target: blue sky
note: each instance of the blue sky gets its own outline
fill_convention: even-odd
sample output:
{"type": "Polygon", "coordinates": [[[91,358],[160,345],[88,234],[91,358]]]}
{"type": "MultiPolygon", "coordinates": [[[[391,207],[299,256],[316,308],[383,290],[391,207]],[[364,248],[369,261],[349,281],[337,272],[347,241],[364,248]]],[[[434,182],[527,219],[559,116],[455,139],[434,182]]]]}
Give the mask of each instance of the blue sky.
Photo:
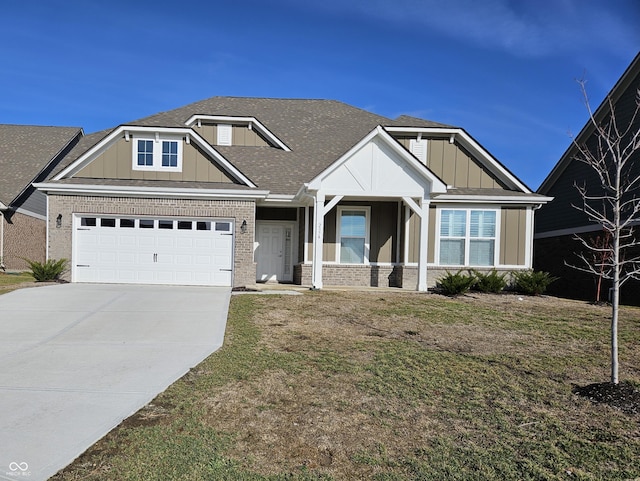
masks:
{"type": "Polygon", "coordinates": [[[216,95],[335,99],[393,118],[403,113],[462,127],[530,187],[535,190],[570,143],[569,132],[577,133],[586,122],[586,112],[575,79],[586,77],[591,103],[597,106],[640,49],[640,3],[636,0],[275,0],[146,1],[33,1],[28,6],[23,2],[0,3],[0,123],[81,126],[89,133],[216,95]]]}

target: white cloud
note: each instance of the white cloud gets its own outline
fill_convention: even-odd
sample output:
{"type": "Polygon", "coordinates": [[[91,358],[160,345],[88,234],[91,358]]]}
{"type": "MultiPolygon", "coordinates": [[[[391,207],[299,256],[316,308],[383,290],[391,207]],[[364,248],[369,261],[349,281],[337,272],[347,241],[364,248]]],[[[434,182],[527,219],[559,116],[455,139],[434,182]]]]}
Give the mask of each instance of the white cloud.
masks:
{"type": "Polygon", "coordinates": [[[640,31],[637,27],[640,16],[640,8],[634,0],[482,0],[308,0],[304,4],[313,8],[342,13],[364,15],[411,29],[425,28],[455,39],[469,42],[485,48],[498,49],[520,56],[539,56],[577,52],[587,49],[604,50],[627,58],[640,43],[640,31]]]}

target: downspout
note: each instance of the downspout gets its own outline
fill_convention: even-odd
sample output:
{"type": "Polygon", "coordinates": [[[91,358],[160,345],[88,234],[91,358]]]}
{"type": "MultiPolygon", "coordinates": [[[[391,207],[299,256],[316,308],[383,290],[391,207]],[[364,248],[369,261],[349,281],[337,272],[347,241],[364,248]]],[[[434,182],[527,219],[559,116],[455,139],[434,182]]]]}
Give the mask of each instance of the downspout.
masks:
{"type": "Polygon", "coordinates": [[[532,207],[531,211],[531,215],[530,232],[531,232],[530,239],[530,254],[529,258],[530,264],[528,267],[533,270],[534,260],[534,248],[535,226],[535,211],[541,208],[543,204],[537,204],[532,207]]]}
{"type": "Polygon", "coordinates": [[[5,221],[4,213],[1,209],[0,212],[0,269],[5,272],[6,268],[4,262],[4,219],[5,221]]]}

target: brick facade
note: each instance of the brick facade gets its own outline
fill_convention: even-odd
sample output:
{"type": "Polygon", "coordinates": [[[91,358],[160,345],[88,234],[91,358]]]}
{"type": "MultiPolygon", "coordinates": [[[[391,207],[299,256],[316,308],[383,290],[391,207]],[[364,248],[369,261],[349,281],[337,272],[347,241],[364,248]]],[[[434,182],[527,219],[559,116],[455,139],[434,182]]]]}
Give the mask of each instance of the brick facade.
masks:
{"type": "MultiPolygon", "coordinates": [[[[233,287],[240,287],[255,283],[256,269],[253,253],[255,233],[255,202],[251,200],[204,200],[153,198],[111,197],[58,195],[49,195],[49,257],[55,259],[66,258],[72,262],[72,224],[73,214],[101,214],[157,217],[162,216],[200,218],[217,218],[234,219],[235,230],[234,237],[234,268],[233,287]],[[241,232],[241,226],[244,219],[247,223],[246,233],[241,232]],[[57,228],[56,219],[60,213],[62,222],[57,228]]],[[[72,273],[66,272],[64,278],[69,281],[72,273]]]]}
{"type": "Polygon", "coordinates": [[[4,241],[3,250],[3,262],[7,270],[24,270],[28,269],[28,265],[24,259],[27,259],[44,263],[46,255],[46,221],[20,213],[15,212],[8,219],[2,216],[4,241]]]}

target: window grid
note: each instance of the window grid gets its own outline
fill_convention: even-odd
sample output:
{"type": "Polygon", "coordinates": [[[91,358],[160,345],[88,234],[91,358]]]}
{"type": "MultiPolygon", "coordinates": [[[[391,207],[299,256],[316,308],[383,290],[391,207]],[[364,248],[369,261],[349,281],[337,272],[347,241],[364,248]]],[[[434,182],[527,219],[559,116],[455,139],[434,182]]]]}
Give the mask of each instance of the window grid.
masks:
{"type": "Polygon", "coordinates": [[[153,166],[153,141],[149,140],[138,140],[137,143],[138,147],[137,164],[140,166],[153,166]]]}
{"type": "Polygon", "coordinates": [[[495,210],[467,209],[442,209],[440,213],[440,236],[439,245],[440,249],[439,258],[440,265],[450,265],[491,266],[495,265],[495,251],[497,214],[495,210]]]}

